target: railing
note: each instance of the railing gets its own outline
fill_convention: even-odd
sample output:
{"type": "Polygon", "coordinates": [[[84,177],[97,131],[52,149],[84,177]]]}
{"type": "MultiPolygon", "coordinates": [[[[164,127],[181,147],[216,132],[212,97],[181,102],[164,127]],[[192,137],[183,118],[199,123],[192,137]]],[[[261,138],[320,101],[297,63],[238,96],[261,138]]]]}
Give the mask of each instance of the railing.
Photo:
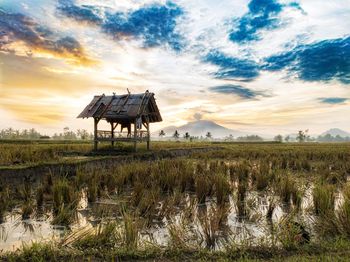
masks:
{"type": "MultiPolygon", "coordinates": [[[[122,132],[114,131],[113,134],[113,139],[134,139],[134,131],[130,132],[132,133],[125,132],[127,131],[122,132]]],[[[97,138],[100,139],[112,139],[112,135],[111,131],[102,130],[98,130],[97,133],[97,138]]],[[[148,132],[144,130],[138,130],[136,134],[136,138],[139,139],[144,139],[148,138],[148,132]]]]}

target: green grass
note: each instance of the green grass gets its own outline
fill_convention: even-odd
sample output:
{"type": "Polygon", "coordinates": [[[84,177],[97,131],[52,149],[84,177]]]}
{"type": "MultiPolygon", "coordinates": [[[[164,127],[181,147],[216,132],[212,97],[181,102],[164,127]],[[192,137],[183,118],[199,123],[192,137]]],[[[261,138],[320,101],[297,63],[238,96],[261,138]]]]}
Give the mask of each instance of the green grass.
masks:
{"type": "MultiPolygon", "coordinates": [[[[34,244],[30,246],[25,246],[16,252],[0,254],[0,259],[7,261],[107,261],[132,261],[136,260],[159,261],[178,261],[182,260],[189,261],[264,261],[342,261],[348,261],[350,254],[350,241],[343,239],[337,239],[335,241],[303,246],[293,250],[288,250],[277,247],[270,247],[264,246],[256,247],[248,245],[234,246],[229,247],[224,251],[212,251],[205,249],[198,250],[188,246],[178,247],[177,249],[171,248],[164,248],[150,244],[143,247],[135,249],[122,246],[112,248],[108,245],[99,245],[97,250],[94,245],[89,244],[82,250],[75,248],[69,248],[62,246],[56,246],[52,244],[34,244]]],[[[102,244],[106,244],[105,235],[96,238],[97,242],[102,240],[102,244]]],[[[110,231],[102,234],[114,235],[110,231]]]]}

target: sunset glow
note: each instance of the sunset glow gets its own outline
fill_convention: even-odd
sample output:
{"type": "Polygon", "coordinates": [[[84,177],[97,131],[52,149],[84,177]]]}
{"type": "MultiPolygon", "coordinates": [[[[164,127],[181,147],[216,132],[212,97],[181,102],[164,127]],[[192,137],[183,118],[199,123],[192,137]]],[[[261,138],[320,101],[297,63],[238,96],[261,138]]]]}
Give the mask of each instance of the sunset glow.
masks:
{"type": "Polygon", "coordinates": [[[309,128],[311,133],[319,133],[334,126],[350,131],[350,2],[346,0],[324,1],[320,0],[280,1],[275,0],[199,1],[193,0],[151,1],[45,0],[0,0],[0,112],[3,116],[0,127],[30,128],[34,127],[49,134],[68,126],[73,129],[82,128],[92,131],[92,122],[75,118],[94,95],[131,92],[138,93],[148,90],[154,93],[164,121],[151,127],[157,129],[167,126],[184,124],[195,119],[195,114],[200,114],[202,119],[211,120],[228,128],[262,134],[290,133],[309,128]]]}

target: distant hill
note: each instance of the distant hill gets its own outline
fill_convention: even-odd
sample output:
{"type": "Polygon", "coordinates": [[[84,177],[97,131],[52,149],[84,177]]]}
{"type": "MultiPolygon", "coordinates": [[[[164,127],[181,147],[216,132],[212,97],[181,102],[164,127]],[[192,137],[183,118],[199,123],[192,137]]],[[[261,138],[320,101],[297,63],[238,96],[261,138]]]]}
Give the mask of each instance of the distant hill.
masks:
{"type": "Polygon", "coordinates": [[[325,135],[329,134],[334,137],[338,135],[341,137],[350,137],[350,133],[347,132],[338,128],[332,128],[321,134],[321,136],[325,136],[325,135]]]}
{"type": "MultiPolygon", "coordinates": [[[[237,130],[230,129],[220,125],[212,121],[204,120],[198,120],[196,121],[190,122],[182,126],[177,127],[175,126],[169,126],[161,129],[165,131],[166,137],[172,136],[176,129],[180,134],[180,138],[187,132],[192,136],[205,136],[207,132],[211,133],[213,138],[221,138],[226,137],[232,134],[236,139],[239,135],[240,137],[248,134],[237,130]]],[[[159,132],[158,130],[156,133],[153,133],[153,136],[158,136],[159,132]]]]}

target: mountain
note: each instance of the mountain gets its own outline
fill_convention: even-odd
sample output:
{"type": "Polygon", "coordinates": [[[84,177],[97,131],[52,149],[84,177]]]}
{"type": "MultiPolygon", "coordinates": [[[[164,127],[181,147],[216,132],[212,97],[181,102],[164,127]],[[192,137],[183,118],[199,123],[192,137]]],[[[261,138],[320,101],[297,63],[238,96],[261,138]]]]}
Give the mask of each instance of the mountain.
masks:
{"type": "Polygon", "coordinates": [[[325,135],[329,134],[334,137],[338,135],[342,137],[350,137],[350,133],[347,132],[338,128],[332,128],[321,134],[321,136],[325,136],[325,135]]]}
{"type": "MultiPolygon", "coordinates": [[[[229,129],[223,126],[219,125],[212,121],[204,120],[199,120],[191,122],[190,122],[182,126],[177,127],[175,126],[169,126],[162,129],[165,133],[167,138],[173,135],[176,129],[180,134],[180,138],[181,137],[187,132],[192,136],[205,136],[207,132],[211,133],[213,138],[219,138],[226,137],[232,134],[235,137],[247,135],[248,134],[237,130],[235,130],[229,129]]],[[[155,133],[154,132],[153,136],[158,136],[159,132],[159,131],[155,133]]]]}

